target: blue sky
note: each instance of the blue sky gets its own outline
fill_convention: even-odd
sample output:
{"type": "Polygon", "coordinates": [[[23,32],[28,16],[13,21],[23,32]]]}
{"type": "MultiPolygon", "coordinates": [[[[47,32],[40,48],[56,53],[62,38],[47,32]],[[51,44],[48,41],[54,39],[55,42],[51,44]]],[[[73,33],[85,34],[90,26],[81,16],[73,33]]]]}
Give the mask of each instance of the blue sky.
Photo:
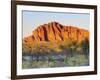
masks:
{"type": "Polygon", "coordinates": [[[45,12],[41,11],[43,12],[37,11],[22,11],[22,17],[23,21],[22,19],[23,23],[22,22],[23,26],[23,37],[29,36],[35,28],[36,28],[40,25],[45,24],[43,23],[48,23],[54,21],[58,22],[64,25],[70,25],[79,27],[85,29],[89,30],[90,20],[90,15],[87,13],[74,13],[60,12],[45,12]]]}

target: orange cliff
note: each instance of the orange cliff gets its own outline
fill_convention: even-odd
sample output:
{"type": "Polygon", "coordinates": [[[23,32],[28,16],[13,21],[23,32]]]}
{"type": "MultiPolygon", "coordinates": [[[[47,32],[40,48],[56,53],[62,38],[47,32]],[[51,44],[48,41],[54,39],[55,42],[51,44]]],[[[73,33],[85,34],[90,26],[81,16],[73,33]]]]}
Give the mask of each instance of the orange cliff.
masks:
{"type": "Polygon", "coordinates": [[[79,42],[85,39],[85,38],[89,39],[89,31],[87,30],[82,29],[75,27],[71,26],[67,26],[60,24],[57,22],[49,22],[51,23],[41,25],[36,28],[38,29],[33,30],[32,35],[29,36],[23,39],[23,42],[27,44],[34,44],[34,42],[44,41],[48,41],[52,42],[57,41],[63,41],[68,39],[79,42]]]}

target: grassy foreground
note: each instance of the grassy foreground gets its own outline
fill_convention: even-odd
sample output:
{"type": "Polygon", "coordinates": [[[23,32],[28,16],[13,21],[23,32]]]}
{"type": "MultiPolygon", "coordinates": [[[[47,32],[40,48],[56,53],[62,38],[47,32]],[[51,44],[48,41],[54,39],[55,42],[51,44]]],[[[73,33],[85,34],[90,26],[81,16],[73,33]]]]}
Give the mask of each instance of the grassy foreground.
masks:
{"type": "Polygon", "coordinates": [[[61,42],[57,42],[51,43],[53,42],[47,42],[37,43],[33,45],[27,45],[27,47],[24,43],[23,46],[23,58],[26,54],[27,56],[31,54],[32,56],[32,58],[26,59],[22,59],[22,67],[23,69],[38,68],[45,68],[60,67],[68,67],[83,66],[88,66],[89,64],[89,43],[87,39],[85,40],[81,41],[83,42],[78,43],[74,41],[69,40],[61,42]]]}
{"type": "Polygon", "coordinates": [[[35,60],[30,61],[24,60],[23,59],[22,68],[24,69],[37,68],[45,68],[58,67],[69,67],[82,66],[88,66],[89,64],[88,56],[83,55],[81,54],[82,55],[78,54],[80,55],[75,55],[71,57],[72,56],[66,57],[64,57],[64,58],[60,60],[56,60],[52,58],[53,59],[47,60],[37,60],[39,61],[35,60]]]}

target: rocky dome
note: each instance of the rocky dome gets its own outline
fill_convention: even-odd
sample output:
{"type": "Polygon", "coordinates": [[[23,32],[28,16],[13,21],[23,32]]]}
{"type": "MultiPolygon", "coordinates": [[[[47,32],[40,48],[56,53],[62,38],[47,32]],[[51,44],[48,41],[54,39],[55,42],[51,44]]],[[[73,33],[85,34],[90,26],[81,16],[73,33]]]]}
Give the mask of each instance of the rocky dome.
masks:
{"type": "Polygon", "coordinates": [[[62,41],[68,39],[74,40],[78,42],[79,42],[86,38],[89,39],[89,34],[88,30],[83,29],[72,26],[63,25],[57,22],[49,22],[51,23],[44,24],[37,27],[38,28],[32,31],[32,35],[29,36],[23,39],[23,42],[26,43],[32,43],[42,41],[52,41],[50,42],[58,41],[62,41]]]}

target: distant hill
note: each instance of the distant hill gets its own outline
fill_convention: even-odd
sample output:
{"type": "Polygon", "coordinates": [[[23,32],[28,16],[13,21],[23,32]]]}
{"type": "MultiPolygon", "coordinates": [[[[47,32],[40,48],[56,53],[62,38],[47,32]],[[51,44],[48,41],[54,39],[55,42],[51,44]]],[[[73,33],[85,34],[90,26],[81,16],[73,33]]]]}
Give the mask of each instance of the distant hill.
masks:
{"type": "Polygon", "coordinates": [[[29,36],[24,38],[23,41],[23,43],[27,44],[30,43],[34,44],[36,42],[45,41],[52,42],[59,41],[63,41],[67,39],[68,39],[79,42],[85,39],[85,38],[89,39],[89,31],[84,29],[79,28],[72,26],[66,26],[61,24],[57,22],[49,22],[51,23],[41,25],[36,28],[38,29],[33,30],[32,35],[29,36]]]}

